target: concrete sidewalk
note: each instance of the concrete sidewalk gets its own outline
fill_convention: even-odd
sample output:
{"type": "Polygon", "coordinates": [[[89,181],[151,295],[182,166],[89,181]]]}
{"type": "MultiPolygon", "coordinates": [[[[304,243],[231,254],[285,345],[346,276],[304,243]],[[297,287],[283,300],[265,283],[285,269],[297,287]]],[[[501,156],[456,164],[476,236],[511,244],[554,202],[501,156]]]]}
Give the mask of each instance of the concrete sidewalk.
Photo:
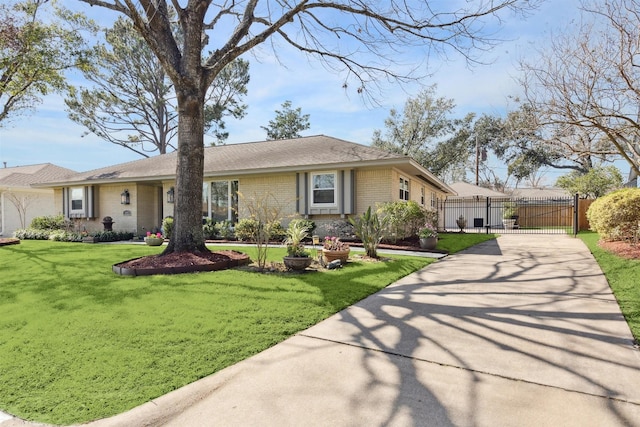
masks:
{"type": "MultiPolygon", "coordinates": [[[[558,235],[508,235],[439,261],[305,331],[245,361],[118,416],[88,424],[93,427],[128,426],[578,426],[640,426],[640,354],[605,279],[590,253],[579,239],[558,235]]],[[[16,419],[0,423],[1,427],[23,425],[16,419]]]]}

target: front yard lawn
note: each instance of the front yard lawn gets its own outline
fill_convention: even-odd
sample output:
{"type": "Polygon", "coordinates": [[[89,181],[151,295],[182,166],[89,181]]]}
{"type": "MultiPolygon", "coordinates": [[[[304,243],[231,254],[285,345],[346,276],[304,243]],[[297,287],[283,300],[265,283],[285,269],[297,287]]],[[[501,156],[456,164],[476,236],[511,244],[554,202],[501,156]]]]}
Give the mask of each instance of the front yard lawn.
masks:
{"type": "MultiPolygon", "coordinates": [[[[160,252],[161,248],[142,245],[64,243],[43,241],[24,241],[18,245],[0,247],[0,410],[25,419],[58,424],[80,423],[120,413],[247,358],[314,324],[433,261],[427,258],[398,257],[388,262],[351,262],[343,269],[296,275],[263,274],[237,270],[167,276],[122,277],[111,272],[111,265],[128,259],[160,252]]],[[[285,249],[270,249],[270,258],[281,262],[285,249]]],[[[254,248],[241,248],[255,259],[254,248]]]]}
{"type": "Polygon", "coordinates": [[[598,245],[599,237],[598,233],[588,232],[581,232],[578,235],[585,243],[593,255],[605,275],[610,286],[617,300],[621,310],[637,342],[640,343],[640,260],[636,259],[625,259],[612,253],[606,251],[598,245]]]}

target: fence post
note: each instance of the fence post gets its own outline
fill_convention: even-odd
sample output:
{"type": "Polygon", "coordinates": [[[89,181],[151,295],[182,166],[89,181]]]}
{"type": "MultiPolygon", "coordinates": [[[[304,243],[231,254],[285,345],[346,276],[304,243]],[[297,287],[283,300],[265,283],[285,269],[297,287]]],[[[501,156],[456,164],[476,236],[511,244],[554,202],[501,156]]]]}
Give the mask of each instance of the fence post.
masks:
{"type": "Polygon", "coordinates": [[[573,231],[574,237],[577,237],[577,235],[579,231],[579,195],[577,192],[574,196],[573,211],[573,231]]]}
{"type": "Polygon", "coordinates": [[[489,234],[490,224],[491,226],[490,209],[490,198],[488,195],[486,198],[486,214],[487,222],[485,225],[485,230],[486,234],[489,234]]]}

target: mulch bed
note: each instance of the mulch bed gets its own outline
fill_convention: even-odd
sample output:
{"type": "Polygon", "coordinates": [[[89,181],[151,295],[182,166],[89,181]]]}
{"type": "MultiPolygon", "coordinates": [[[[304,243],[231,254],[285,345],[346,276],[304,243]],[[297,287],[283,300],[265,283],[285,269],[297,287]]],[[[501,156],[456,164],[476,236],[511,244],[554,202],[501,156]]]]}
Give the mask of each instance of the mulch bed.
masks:
{"type": "Polygon", "coordinates": [[[157,274],[175,274],[204,271],[211,271],[222,270],[247,264],[251,261],[248,256],[240,252],[229,250],[220,251],[195,253],[173,253],[165,255],[160,254],[147,256],[126,261],[113,265],[113,271],[118,274],[122,275],[135,276],[157,274]]]}
{"type": "Polygon", "coordinates": [[[16,238],[0,238],[0,246],[4,246],[8,245],[19,244],[20,242],[20,240],[16,238]]]}
{"type": "Polygon", "coordinates": [[[635,245],[628,242],[618,241],[604,241],[600,240],[598,245],[605,250],[623,258],[628,259],[640,259],[640,245],[636,244],[635,245]]]}

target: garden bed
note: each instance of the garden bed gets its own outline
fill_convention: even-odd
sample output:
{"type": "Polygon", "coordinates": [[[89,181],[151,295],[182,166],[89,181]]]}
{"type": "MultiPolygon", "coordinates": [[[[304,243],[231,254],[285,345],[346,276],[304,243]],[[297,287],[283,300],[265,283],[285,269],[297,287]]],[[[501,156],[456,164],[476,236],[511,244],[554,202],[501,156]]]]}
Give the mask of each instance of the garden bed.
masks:
{"type": "Polygon", "coordinates": [[[160,254],[136,258],[113,265],[112,268],[116,274],[128,276],[140,276],[158,274],[176,274],[196,272],[217,271],[244,265],[249,264],[250,260],[249,256],[240,252],[229,250],[224,251],[206,252],[197,254],[191,253],[173,253],[165,255],[160,254]]]}

